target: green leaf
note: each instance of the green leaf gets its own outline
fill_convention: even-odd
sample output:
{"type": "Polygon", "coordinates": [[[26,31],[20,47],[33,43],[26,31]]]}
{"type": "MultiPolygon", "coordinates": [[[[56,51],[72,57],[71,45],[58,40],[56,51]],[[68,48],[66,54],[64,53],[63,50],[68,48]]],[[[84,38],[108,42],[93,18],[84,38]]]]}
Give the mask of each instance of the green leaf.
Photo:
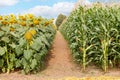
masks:
{"type": "Polygon", "coordinates": [[[2,47],[4,48],[5,52],[7,52],[7,47],[6,46],[2,47]]]}
{"type": "Polygon", "coordinates": [[[33,55],[33,51],[31,50],[24,50],[24,55],[25,59],[29,60],[32,56],[33,55]]]}
{"type": "Polygon", "coordinates": [[[28,65],[24,68],[25,74],[26,74],[30,72],[30,66],[28,65]]]}
{"type": "Polygon", "coordinates": [[[40,60],[41,56],[40,54],[42,53],[36,53],[35,55],[34,53],[34,57],[38,62],[40,60]]]}
{"type": "Polygon", "coordinates": [[[20,67],[21,65],[20,60],[16,60],[18,61],[15,61],[15,64],[16,68],[20,67]]]}
{"type": "Polygon", "coordinates": [[[39,51],[42,46],[41,46],[36,42],[34,42],[31,46],[31,48],[37,51],[39,51]]]}
{"type": "Polygon", "coordinates": [[[26,60],[24,59],[26,58],[22,58],[20,62],[25,68],[28,64],[26,60]]]}
{"type": "Polygon", "coordinates": [[[42,39],[38,38],[34,40],[32,46],[31,44],[31,48],[37,51],[41,50],[39,49],[42,48],[43,44],[42,42],[41,44],[41,40],[42,39]]]}
{"type": "Polygon", "coordinates": [[[92,45],[91,45],[87,47],[86,50],[87,51],[88,50],[92,47],[94,46],[92,45]]]}
{"type": "Polygon", "coordinates": [[[2,30],[8,32],[9,30],[10,32],[9,27],[1,27],[2,30]]]}
{"type": "Polygon", "coordinates": [[[16,60],[15,55],[16,54],[9,54],[10,56],[10,61],[12,62],[16,60]]]}
{"type": "Polygon", "coordinates": [[[5,49],[2,47],[0,47],[0,56],[3,56],[5,53],[5,49]]]}
{"type": "Polygon", "coordinates": [[[16,47],[15,43],[10,44],[8,45],[11,46],[13,49],[16,48],[16,47]]]}
{"type": "Polygon", "coordinates": [[[1,40],[7,43],[9,43],[10,39],[7,37],[2,37],[2,39],[1,40]]]}
{"type": "Polygon", "coordinates": [[[35,59],[33,59],[30,66],[33,70],[37,65],[37,60],[35,59]]]}
{"type": "Polygon", "coordinates": [[[45,36],[42,36],[38,39],[42,39],[41,40],[45,45],[50,46],[50,45],[47,40],[45,36]]]}
{"type": "Polygon", "coordinates": [[[8,69],[11,70],[12,70],[14,66],[15,65],[11,62],[10,64],[9,62],[8,69]]]}
{"type": "Polygon", "coordinates": [[[2,69],[2,72],[6,72],[6,68],[4,66],[2,69]]]}
{"type": "Polygon", "coordinates": [[[13,32],[10,32],[11,35],[15,37],[19,38],[21,37],[17,34],[13,32]]]}
{"type": "Polygon", "coordinates": [[[4,35],[4,32],[2,31],[0,31],[0,37],[4,35]]]}
{"type": "Polygon", "coordinates": [[[18,57],[19,56],[23,53],[23,52],[22,48],[20,46],[16,46],[15,51],[18,57]]]}
{"type": "Polygon", "coordinates": [[[20,38],[19,43],[20,46],[24,46],[26,44],[26,40],[22,38],[20,38]]]}

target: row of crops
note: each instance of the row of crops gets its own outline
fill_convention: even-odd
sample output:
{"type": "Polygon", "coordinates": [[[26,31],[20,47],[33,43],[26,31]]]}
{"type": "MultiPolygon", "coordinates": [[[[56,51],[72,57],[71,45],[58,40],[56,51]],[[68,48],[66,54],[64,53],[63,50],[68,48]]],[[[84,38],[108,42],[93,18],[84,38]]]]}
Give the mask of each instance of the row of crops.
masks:
{"type": "Polygon", "coordinates": [[[83,67],[83,70],[85,70],[87,65],[93,64],[98,66],[102,68],[105,72],[108,71],[109,68],[117,67],[118,69],[120,66],[120,7],[111,7],[105,6],[103,7],[99,5],[100,6],[92,6],[91,8],[85,7],[80,6],[79,8],[72,12],[70,16],[68,18],[62,25],[60,28],[60,30],[64,36],[68,41],[71,49],[72,54],[75,60],[81,64],[79,65],[83,67]]]}
{"type": "Polygon", "coordinates": [[[15,16],[16,15],[11,14],[11,15],[4,16],[0,16],[0,71],[10,73],[8,72],[13,71],[16,69],[22,70],[23,73],[27,73],[34,72],[34,73],[38,71],[43,68],[44,64],[44,60],[47,53],[50,48],[56,32],[55,28],[56,28],[53,23],[53,19],[48,20],[41,17],[37,17],[31,14],[15,16]]]}

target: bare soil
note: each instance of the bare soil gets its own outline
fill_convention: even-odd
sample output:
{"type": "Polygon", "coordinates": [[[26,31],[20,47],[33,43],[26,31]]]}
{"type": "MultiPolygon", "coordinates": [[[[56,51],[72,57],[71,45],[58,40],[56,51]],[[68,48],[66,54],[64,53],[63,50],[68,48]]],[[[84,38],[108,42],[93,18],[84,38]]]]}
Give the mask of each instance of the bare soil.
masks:
{"type": "Polygon", "coordinates": [[[79,65],[74,62],[73,61],[70,50],[66,41],[63,37],[59,31],[58,30],[54,40],[52,47],[52,48],[49,53],[46,62],[47,60],[46,67],[47,65],[46,69],[43,70],[36,74],[32,74],[26,75],[20,74],[19,71],[14,72],[9,74],[5,73],[3,74],[2,72],[0,75],[0,80],[46,80],[62,78],[67,77],[76,77],[80,78],[82,77],[86,77],[95,76],[93,77],[100,76],[109,76],[120,77],[120,69],[110,69],[109,72],[105,73],[99,68],[91,65],[92,66],[88,66],[86,72],[82,72],[82,68],[78,66],[81,66],[79,65]]]}

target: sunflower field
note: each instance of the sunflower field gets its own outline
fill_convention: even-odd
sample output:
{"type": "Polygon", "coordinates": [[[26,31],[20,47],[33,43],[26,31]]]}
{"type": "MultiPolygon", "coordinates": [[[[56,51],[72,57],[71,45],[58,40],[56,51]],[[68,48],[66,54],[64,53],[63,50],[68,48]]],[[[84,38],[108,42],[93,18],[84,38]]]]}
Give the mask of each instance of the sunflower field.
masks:
{"type": "Polygon", "coordinates": [[[88,7],[79,6],[79,8],[73,11],[69,17],[67,19],[62,25],[60,28],[61,33],[63,34],[65,38],[68,42],[71,49],[72,54],[75,60],[81,64],[79,65],[83,67],[83,70],[85,70],[87,65],[92,64],[96,65],[100,67],[106,72],[107,72],[109,68],[111,68],[115,67],[120,68],[120,7],[113,6],[111,7],[109,6],[95,5],[88,8],[88,7]]]}
{"type": "Polygon", "coordinates": [[[22,70],[23,73],[27,73],[34,72],[34,73],[41,69],[44,65],[44,60],[47,53],[50,48],[54,38],[56,31],[56,27],[53,23],[53,19],[48,20],[41,17],[37,17],[31,14],[21,15],[16,16],[12,14],[10,15],[0,16],[0,69],[3,73],[4,72],[10,73],[8,72],[13,71],[16,69],[18,69],[22,70]]]}

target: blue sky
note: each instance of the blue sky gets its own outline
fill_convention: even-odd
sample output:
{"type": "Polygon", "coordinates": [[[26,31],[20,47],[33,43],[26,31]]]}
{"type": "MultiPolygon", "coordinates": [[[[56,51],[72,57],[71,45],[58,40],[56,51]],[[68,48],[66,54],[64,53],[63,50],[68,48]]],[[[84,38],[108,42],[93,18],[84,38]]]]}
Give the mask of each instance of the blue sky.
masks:
{"type": "MultiPolygon", "coordinates": [[[[0,8],[0,13],[8,13],[20,11],[26,10],[30,8],[32,8],[39,5],[43,6],[47,6],[45,5],[50,6],[51,6],[55,4],[55,3],[64,2],[75,2],[78,0],[23,0],[19,1],[15,3],[14,3],[11,5],[6,5],[8,4],[1,6],[0,5],[1,10],[0,8]]],[[[3,0],[3,1],[4,1],[5,0],[3,0]]],[[[13,0],[14,1],[16,0],[13,0]]],[[[2,1],[1,0],[1,2],[2,2],[2,1]]],[[[11,0],[11,1],[12,1],[12,0],[11,0]]]]}
{"type": "Polygon", "coordinates": [[[12,13],[17,14],[32,13],[38,16],[40,16],[40,15],[44,17],[55,17],[59,14],[57,13],[62,13],[66,15],[70,12],[73,7],[73,5],[76,1],[77,3],[77,0],[0,0],[0,15],[10,14],[12,13]],[[52,10],[55,9],[55,6],[57,7],[55,11],[52,10]],[[69,11],[68,9],[69,7],[69,11]],[[61,10],[62,9],[64,10],[61,10]],[[52,13],[53,12],[55,13],[52,13]]]}
{"type": "MultiPolygon", "coordinates": [[[[42,16],[48,18],[54,17],[54,18],[59,14],[61,13],[67,15],[70,13],[74,6],[74,2],[75,3],[79,0],[0,0],[0,15],[4,15],[13,13],[16,14],[20,14],[31,13],[37,16],[42,16]]],[[[85,0],[89,2],[93,2],[96,0],[85,0]]]]}

